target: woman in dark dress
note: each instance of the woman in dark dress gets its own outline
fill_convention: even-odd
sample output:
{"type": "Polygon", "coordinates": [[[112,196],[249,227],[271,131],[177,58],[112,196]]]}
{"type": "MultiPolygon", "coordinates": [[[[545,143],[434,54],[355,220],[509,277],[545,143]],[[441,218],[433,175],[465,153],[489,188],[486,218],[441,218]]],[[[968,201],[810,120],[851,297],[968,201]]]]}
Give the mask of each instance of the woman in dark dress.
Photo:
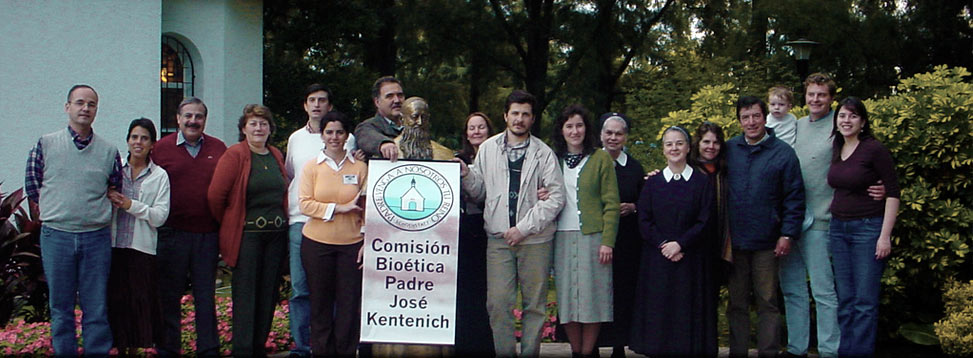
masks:
{"type": "Polygon", "coordinates": [[[636,204],[643,186],[645,173],[640,163],[633,157],[627,155],[623,150],[627,142],[627,135],[629,131],[628,121],[624,114],[609,112],[601,116],[601,140],[604,150],[610,154],[614,160],[620,200],[620,217],[612,264],[613,280],[613,313],[614,321],[603,327],[607,343],[613,347],[612,358],[625,357],[625,347],[628,343],[629,333],[631,329],[631,319],[642,248],[642,240],[639,230],[636,204]]]}
{"type": "MultiPolygon", "coordinates": [[[[495,355],[489,318],[486,308],[486,236],[482,208],[482,204],[464,200],[461,207],[460,238],[456,305],[457,325],[455,331],[455,351],[457,357],[491,357],[495,355]]],[[[474,112],[466,118],[465,131],[462,139],[463,149],[456,155],[468,165],[472,165],[480,144],[494,133],[492,123],[486,115],[480,112],[474,112]]]]}
{"type": "Polygon", "coordinates": [[[705,231],[710,219],[715,194],[707,176],[686,162],[692,144],[688,132],[679,127],[670,127],[663,134],[663,149],[668,165],[661,173],[648,179],[639,198],[638,210],[640,230],[644,240],[639,280],[633,317],[631,349],[636,352],[654,357],[715,357],[717,353],[716,300],[711,269],[713,261],[711,239],[705,231]]]}

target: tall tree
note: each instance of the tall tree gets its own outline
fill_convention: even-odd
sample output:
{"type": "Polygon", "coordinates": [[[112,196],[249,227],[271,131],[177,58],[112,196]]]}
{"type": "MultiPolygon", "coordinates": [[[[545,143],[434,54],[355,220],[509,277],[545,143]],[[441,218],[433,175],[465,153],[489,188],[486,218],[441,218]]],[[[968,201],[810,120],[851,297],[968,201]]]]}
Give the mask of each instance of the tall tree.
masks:
{"type": "MultiPolygon", "coordinates": [[[[555,10],[553,0],[523,0],[523,12],[517,11],[519,6],[515,4],[507,4],[499,0],[490,0],[495,19],[504,30],[509,43],[516,51],[520,64],[506,62],[502,65],[525,85],[527,91],[533,94],[537,100],[537,108],[533,109],[538,119],[546,108],[550,92],[556,91],[549,88],[548,71],[555,10]]],[[[541,121],[536,119],[531,131],[535,134],[539,134],[541,121]]]]}
{"type": "Polygon", "coordinates": [[[595,27],[591,33],[597,36],[585,36],[593,50],[586,53],[593,59],[594,81],[592,97],[594,98],[592,109],[594,113],[602,113],[610,110],[619,93],[617,86],[620,78],[629,67],[636,56],[643,55],[649,41],[660,36],[654,28],[661,21],[673,4],[675,0],[665,0],[660,6],[657,2],[641,1],[630,1],[618,2],[611,0],[596,0],[595,27]]]}

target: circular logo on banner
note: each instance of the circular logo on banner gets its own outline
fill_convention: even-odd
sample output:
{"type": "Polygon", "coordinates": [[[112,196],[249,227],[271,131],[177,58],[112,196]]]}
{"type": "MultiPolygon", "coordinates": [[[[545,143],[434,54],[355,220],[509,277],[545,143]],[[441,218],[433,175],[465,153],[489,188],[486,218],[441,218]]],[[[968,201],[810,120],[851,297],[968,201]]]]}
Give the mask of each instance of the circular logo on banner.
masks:
{"type": "Polygon", "coordinates": [[[405,164],[391,169],[380,176],[372,193],[372,199],[378,212],[386,222],[399,229],[407,231],[420,231],[428,229],[436,225],[447,216],[451,208],[454,194],[445,177],[435,170],[424,165],[414,164],[405,164]]]}

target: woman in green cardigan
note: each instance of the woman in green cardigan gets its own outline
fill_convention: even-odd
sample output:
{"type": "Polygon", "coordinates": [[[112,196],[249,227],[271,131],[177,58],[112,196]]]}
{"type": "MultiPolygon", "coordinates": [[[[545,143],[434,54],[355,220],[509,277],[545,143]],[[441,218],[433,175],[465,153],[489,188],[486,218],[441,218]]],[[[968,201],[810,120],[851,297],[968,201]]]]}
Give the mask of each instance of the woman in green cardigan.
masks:
{"type": "Polygon", "coordinates": [[[566,203],[558,218],[554,258],[555,276],[558,304],[558,316],[568,337],[574,357],[592,356],[602,322],[612,322],[612,254],[618,226],[620,206],[618,188],[613,159],[606,151],[595,147],[596,129],[591,126],[588,111],[580,105],[572,105],[565,108],[557,119],[552,137],[555,152],[560,159],[566,190],[566,203]]]}

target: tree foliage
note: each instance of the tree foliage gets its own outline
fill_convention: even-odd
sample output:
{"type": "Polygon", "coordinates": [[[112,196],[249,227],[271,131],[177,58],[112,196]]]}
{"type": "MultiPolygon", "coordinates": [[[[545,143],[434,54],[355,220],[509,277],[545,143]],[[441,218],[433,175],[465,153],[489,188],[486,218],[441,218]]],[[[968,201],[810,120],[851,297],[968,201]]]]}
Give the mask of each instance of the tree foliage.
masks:
{"type": "Polygon", "coordinates": [[[484,111],[500,125],[503,98],[514,88],[526,88],[540,98],[538,123],[543,127],[567,104],[582,103],[596,115],[606,111],[640,112],[635,124],[653,126],[669,112],[686,108],[692,95],[705,86],[732,82],[739,93],[763,95],[769,85],[786,84],[801,93],[787,41],[804,37],[823,43],[813,51],[809,69],[832,74],[847,92],[866,97],[889,95],[898,79],[931,70],[935,64],[964,65],[973,62],[970,4],[955,0],[939,2],[876,0],[800,0],[781,2],[762,0],[622,0],[481,0],[449,1],[284,0],[265,3],[265,102],[280,116],[281,130],[274,137],[281,140],[306,119],[301,108],[301,90],[309,83],[322,81],[337,92],[336,108],[362,120],[375,113],[369,95],[370,84],[380,75],[394,75],[403,80],[406,94],[426,97],[433,110],[433,135],[446,143],[458,143],[461,123],[470,111],[484,111]]]}

